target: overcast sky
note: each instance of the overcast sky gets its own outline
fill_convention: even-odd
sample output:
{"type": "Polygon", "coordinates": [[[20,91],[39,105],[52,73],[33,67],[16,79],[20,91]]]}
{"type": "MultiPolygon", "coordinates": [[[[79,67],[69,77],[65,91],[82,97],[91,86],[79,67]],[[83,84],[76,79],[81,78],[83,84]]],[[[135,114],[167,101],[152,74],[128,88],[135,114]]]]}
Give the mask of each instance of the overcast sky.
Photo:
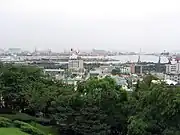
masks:
{"type": "Polygon", "coordinates": [[[49,48],[55,51],[72,48],[81,49],[90,49],[94,48],[101,49],[134,51],[139,51],[140,47],[143,51],[154,52],[166,50],[172,51],[173,50],[180,50],[180,0],[0,0],[0,48],[19,47],[32,50],[36,47],[38,49],[45,49],[49,48]]]}

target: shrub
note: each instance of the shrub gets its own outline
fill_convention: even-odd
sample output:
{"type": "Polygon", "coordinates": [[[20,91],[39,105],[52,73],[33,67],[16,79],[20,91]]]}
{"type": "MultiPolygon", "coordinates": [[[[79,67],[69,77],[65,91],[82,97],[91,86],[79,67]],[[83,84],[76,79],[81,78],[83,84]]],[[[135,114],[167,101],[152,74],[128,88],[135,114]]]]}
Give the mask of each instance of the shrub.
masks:
{"type": "Polygon", "coordinates": [[[29,133],[27,134],[38,135],[44,135],[46,134],[36,128],[35,128],[31,126],[27,126],[23,125],[25,126],[21,126],[21,130],[24,132],[29,133]]]}
{"type": "Polygon", "coordinates": [[[30,125],[26,123],[21,121],[16,120],[12,123],[14,123],[15,127],[21,128],[21,126],[30,126],[30,125]]]}
{"type": "Polygon", "coordinates": [[[18,113],[14,114],[0,114],[0,116],[9,118],[10,119],[14,121],[14,120],[25,121],[23,122],[28,122],[28,123],[33,121],[40,124],[45,125],[50,125],[50,120],[49,119],[41,118],[34,117],[24,113],[18,113]]]}
{"type": "Polygon", "coordinates": [[[7,118],[1,117],[0,118],[0,127],[9,127],[11,124],[11,120],[7,118]]]}
{"type": "Polygon", "coordinates": [[[14,114],[0,114],[0,116],[10,118],[8,119],[14,120],[18,120],[28,122],[33,121],[35,118],[26,114],[22,113],[18,113],[14,114]]]}
{"type": "Polygon", "coordinates": [[[16,120],[15,122],[14,120],[14,125],[19,128],[24,132],[34,135],[45,135],[45,133],[44,133],[38,129],[34,127],[27,123],[20,121],[16,120]]]}

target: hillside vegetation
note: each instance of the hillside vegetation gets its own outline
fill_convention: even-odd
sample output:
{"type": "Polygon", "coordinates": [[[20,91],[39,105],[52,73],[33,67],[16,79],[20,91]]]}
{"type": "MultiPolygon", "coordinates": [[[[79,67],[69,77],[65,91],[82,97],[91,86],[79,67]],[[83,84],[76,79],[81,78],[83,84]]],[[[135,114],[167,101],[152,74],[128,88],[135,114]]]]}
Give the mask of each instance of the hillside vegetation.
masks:
{"type": "Polygon", "coordinates": [[[33,67],[18,65],[4,64],[0,64],[0,93],[1,97],[0,104],[0,115],[7,123],[2,122],[0,127],[8,126],[10,129],[12,122],[14,127],[18,127],[20,130],[30,134],[36,135],[47,134],[45,130],[41,127],[47,127],[56,133],[52,134],[69,135],[180,135],[180,88],[172,86],[169,87],[162,83],[158,84],[150,83],[154,77],[150,75],[145,76],[142,82],[138,81],[133,92],[124,91],[121,86],[117,86],[114,80],[108,76],[103,79],[93,78],[78,83],[76,92],[72,85],[68,85],[44,75],[40,69],[33,67]],[[10,119],[6,121],[7,117],[10,119]]]}

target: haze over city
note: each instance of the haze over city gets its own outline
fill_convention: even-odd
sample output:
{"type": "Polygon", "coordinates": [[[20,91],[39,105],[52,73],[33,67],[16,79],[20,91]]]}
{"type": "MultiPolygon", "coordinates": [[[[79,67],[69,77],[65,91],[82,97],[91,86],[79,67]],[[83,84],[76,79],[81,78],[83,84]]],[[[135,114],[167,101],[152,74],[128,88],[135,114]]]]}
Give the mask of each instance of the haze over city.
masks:
{"type": "Polygon", "coordinates": [[[83,0],[66,0],[62,1],[56,0],[33,0],[29,1],[19,0],[0,0],[0,48],[4,48],[17,47],[29,50],[33,50],[35,47],[39,49],[46,49],[50,48],[54,51],[61,51],[68,48],[89,49],[95,48],[99,49],[133,51],[138,51],[141,47],[143,51],[150,52],[154,52],[166,50],[171,51],[179,50],[180,38],[180,26],[179,28],[180,20],[180,0],[153,0],[149,1],[145,0],[128,0],[124,1],[114,0],[113,1],[107,0],[91,0],[87,1],[83,0]]]}
{"type": "Polygon", "coordinates": [[[180,0],[0,0],[0,135],[180,135],[180,23],[180,0]]]}

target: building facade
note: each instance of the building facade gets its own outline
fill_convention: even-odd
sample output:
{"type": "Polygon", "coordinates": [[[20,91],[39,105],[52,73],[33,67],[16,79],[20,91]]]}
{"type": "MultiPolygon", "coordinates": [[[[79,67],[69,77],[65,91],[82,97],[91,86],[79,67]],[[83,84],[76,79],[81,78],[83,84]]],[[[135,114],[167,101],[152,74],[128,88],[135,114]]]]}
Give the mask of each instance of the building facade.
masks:
{"type": "Polygon", "coordinates": [[[72,70],[70,69],[75,70],[79,70],[84,69],[84,65],[82,64],[84,64],[83,60],[74,59],[70,59],[68,63],[68,69],[72,70]]]}
{"type": "Polygon", "coordinates": [[[65,70],[61,69],[44,69],[44,73],[53,77],[54,77],[59,80],[63,79],[65,75],[65,70]]]}
{"type": "Polygon", "coordinates": [[[180,83],[180,74],[166,74],[165,76],[165,80],[171,80],[177,82],[179,85],[180,83]]]}
{"type": "Polygon", "coordinates": [[[120,72],[123,74],[130,74],[131,72],[131,67],[126,66],[122,66],[121,68],[120,66],[120,72]]]}
{"type": "Polygon", "coordinates": [[[153,63],[151,64],[136,64],[134,67],[134,73],[139,74],[147,73],[156,72],[165,73],[166,71],[166,65],[164,64],[153,63]]]}
{"type": "Polygon", "coordinates": [[[175,63],[173,64],[167,64],[166,67],[166,72],[165,79],[173,80],[174,81],[178,83],[179,85],[180,83],[180,63],[175,63]]]}
{"type": "Polygon", "coordinates": [[[180,63],[176,63],[174,64],[167,64],[166,67],[166,73],[169,74],[180,74],[180,63]]]}

